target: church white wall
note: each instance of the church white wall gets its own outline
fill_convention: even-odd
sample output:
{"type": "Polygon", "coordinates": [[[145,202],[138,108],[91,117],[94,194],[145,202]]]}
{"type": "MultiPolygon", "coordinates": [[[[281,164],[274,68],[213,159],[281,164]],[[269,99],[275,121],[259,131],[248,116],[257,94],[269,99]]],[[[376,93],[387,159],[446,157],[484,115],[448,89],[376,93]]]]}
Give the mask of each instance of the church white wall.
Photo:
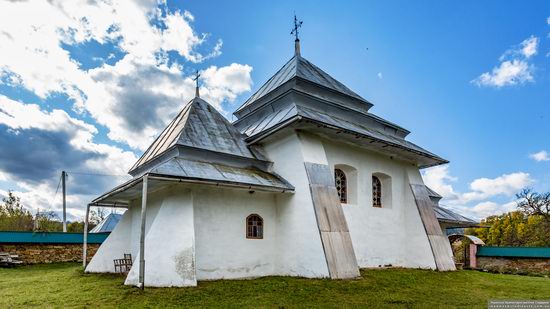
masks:
{"type": "Polygon", "coordinates": [[[289,131],[286,137],[279,138],[275,141],[265,142],[264,149],[269,157],[274,163],[273,170],[290,182],[295,188],[295,194],[280,194],[276,195],[277,236],[275,250],[275,274],[284,275],[310,277],[328,277],[329,275],[311,198],[308,180],[304,164],[304,153],[313,160],[323,160],[323,157],[316,157],[316,151],[309,151],[314,149],[315,145],[305,148],[295,132],[289,131]]]}
{"type": "MultiPolygon", "coordinates": [[[[135,264],[137,260],[138,261],[137,257],[139,253],[140,242],[141,224],[141,198],[134,200],[130,203],[130,210],[132,214],[132,227],[130,243],[131,253],[135,264]]],[[[147,202],[146,225],[146,233],[148,232],[157,215],[162,203],[166,190],[161,190],[161,191],[150,193],[148,195],[147,202]]]]}
{"type": "Polygon", "coordinates": [[[343,208],[350,232],[357,260],[360,267],[374,267],[387,265],[407,267],[435,268],[435,264],[428,240],[417,209],[410,187],[409,174],[413,172],[416,181],[422,182],[418,169],[405,163],[350,145],[322,139],[330,167],[333,169],[335,165],[347,165],[356,169],[357,173],[354,177],[358,183],[350,185],[350,189],[358,191],[350,193],[357,198],[351,200],[349,204],[344,204],[343,208]],[[372,175],[376,173],[380,173],[391,177],[391,208],[387,203],[381,208],[372,207],[372,175]]]}
{"type": "Polygon", "coordinates": [[[130,242],[132,226],[132,215],[131,211],[126,211],[115,228],[99,248],[87,266],[85,272],[90,273],[113,273],[115,272],[113,260],[123,258],[125,253],[130,253],[130,242]]]}
{"type": "MultiPolygon", "coordinates": [[[[145,243],[145,286],[161,287],[180,286],[196,286],[195,258],[194,211],[192,194],[190,189],[186,189],[181,186],[175,186],[151,195],[151,203],[148,198],[145,243]]],[[[125,281],[125,285],[137,285],[139,273],[139,236],[137,237],[138,249],[133,266],[125,281]]],[[[140,224],[134,220],[133,224],[134,230],[139,230],[140,224]]],[[[136,213],[140,212],[139,207],[134,207],[132,212],[136,213]]],[[[131,240],[135,242],[135,237],[131,240]]]]}
{"type": "Polygon", "coordinates": [[[193,188],[196,244],[196,256],[197,280],[242,278],[275,275],[275,246],[277,234],[275,195],[271,193],[249,192],[245,190],[225,189],[216,187],[193,188]],[[246,239],[246,218],[251,214],[259,214],[263,220],[263,239],[246,239]]]}
{"type": "MultiPolygon", "coordinates": [[[[123,258],[125,253],[131,253],[134,266],[137,262],[136,258],[139,253],[139,242],[141,222],[141,198],[131,202],[129,208],[125,213],[113,231],[100,247],[86,268],[86,272],[92,272],[96,273],[107,272],[114,272],[114,264],[113,260],[123,258]]],[[[146,228],[147,233],[158,212],[163,198],[162,192],[149,194],[148,198],[146,228]]]]}
{"type": "MultiPolygon", "coordinates": [[[[410,232],[407,237],[403,238],[402,242],[404,249],[410,242],[416,245],[416,250],[407,252],[407,267],[425,267],[427,266],[432,269],[436,268],[435,260],[432,252],[430,243],[427,239],[426,232],[424,227],[413,195],[412,190],[406,190],[406,199],[411,202],[411,207],[405,207],[405,228],[410,232]]],[[[419,169],[413,166],[406,165],[406,168],[408,185],[410,188],[410,184],[424,184],[419,169]]]]}

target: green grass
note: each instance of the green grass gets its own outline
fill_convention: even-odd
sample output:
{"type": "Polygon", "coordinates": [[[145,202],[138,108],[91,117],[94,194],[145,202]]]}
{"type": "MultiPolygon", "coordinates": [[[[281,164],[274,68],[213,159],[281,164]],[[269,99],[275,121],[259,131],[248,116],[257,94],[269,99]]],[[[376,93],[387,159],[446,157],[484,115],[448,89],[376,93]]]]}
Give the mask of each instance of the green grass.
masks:
{"type": "Polygon", "coordinates": [[[308,279],[285,277],[270,277],[251,280],[227,280],[200,282],[196,288],[147,288],[143,291],[123,285],[124,277],[116,275],[83,274],[80,265],[75,263],[25,266],[12,269],[0,269],[0,308],[28,307],[32,306],[43,307],[176,307],[184,308],[195,307],[265,307],[269,308],[318,307],[407,307],[432,308],[445,307],[486,308],[488,299],[550,299],[550,278],[495,274],[472,271],[461,271],[444,273],[424,270],[392,269],[361,270],[362,279],[342,281],[323,279],[308,279]]]}

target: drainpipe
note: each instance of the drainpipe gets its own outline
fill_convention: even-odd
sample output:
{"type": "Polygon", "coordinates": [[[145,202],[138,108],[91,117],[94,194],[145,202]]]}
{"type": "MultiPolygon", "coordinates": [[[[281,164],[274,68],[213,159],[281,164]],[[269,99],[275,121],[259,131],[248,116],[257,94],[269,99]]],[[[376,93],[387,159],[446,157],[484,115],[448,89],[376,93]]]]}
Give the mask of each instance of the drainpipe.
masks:
{"type": "Polygon", "coordinates": [[[142,197],[141,221],[140,244],[140,250],[139,273],[139,286],[142,290],[144,289],[145,261],[145,239],[146,217],[147,194],[148,186],[148,176],[147,174],[143,176],[142,197]]]}

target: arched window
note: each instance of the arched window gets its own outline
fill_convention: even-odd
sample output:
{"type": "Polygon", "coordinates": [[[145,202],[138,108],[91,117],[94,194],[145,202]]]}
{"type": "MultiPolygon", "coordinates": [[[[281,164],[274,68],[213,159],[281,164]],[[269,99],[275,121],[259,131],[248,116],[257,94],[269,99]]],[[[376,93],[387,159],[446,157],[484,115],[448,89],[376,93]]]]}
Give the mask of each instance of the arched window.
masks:
{"type": "Polygon", "coordinates": [[[341,203],[347,203],[347,183],[346,174],[340,169],[335,169],[335,184],[338,194],[341,203]]]}
{"type": "Polygon", "coordinates": [[[259,215],[255,214],[250,214],[246,219],[246,224],[247,228],[246,237],[250,239],[263,239],[263,220],[259,215]]]}
{"type": "Polygon", "coordinates": [[[381,208],[382,206],[382,184],[380,180],[377,176],[372,176],[372,191],[373,207],[377,207],[381,208]]]}

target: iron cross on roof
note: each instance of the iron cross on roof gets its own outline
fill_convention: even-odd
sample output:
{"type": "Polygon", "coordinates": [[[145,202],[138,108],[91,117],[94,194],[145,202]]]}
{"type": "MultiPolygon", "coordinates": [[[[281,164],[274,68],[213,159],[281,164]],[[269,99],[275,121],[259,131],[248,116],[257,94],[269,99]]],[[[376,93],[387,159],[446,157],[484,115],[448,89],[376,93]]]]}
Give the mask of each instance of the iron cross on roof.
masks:
{"type": "Polygon", "coordinates": [[[196,70],[196,71],[193,78],[192,78],[196,83],[196,90],[195,97],[200,97],[199,90],[199,77],[201,76],[198,70],[196,70]]]}
{"type": "Polygon", "coordinates": [[[294,15],[294,27],[291,32],[291,35],[295,35],[295,40],[298,41],[299,41],[299,30],[298,30],[301,26],[303,22],[304,21],[298,21],[295,13],[294,15]]]}

